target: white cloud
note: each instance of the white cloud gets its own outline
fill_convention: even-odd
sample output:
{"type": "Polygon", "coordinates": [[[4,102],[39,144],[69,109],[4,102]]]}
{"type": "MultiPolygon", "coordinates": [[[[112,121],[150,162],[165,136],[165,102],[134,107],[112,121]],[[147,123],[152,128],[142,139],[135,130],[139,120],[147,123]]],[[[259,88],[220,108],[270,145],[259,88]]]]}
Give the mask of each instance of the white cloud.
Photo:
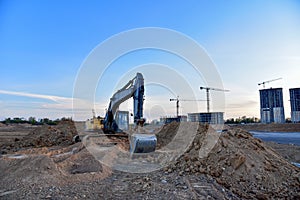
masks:
{"type": "Polygon", "coordinates": [[[34,98],[44,99],[51,100],[56,102],[63,101],[72,101],[72,98],[62,97],[50,95],[35,94],[24,92],[9,91],[5,90],[0,90],[0,94],[12,95],[16,96],[20,96],[34,98]]]}

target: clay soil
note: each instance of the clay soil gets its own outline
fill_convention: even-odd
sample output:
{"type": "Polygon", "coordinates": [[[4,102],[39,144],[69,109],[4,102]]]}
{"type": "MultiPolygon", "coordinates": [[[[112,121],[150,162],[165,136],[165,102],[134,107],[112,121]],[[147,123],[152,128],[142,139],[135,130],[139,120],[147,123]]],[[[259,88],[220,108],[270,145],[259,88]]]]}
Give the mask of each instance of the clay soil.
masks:
{"type": "MultiPolygon", "coordinates": [[[[210,126],[198,125],[197,131],[193,140],[185,153],[162,169],[151,173],[138,174],[115,171],[97,161],[89,152],[81,142],[74,144],[71,139],[78,133],[73,122],[67,121],[54,126],[8,125],[0,124],[0,199],[300,199],[300,169],[290,163],[299,161],[299,148],[270,143],[267,144],[255,138],[245,130],[235,127],[231,127],[221,133],[217,133],[210,126]],[[213,141],[215,144],[210,151],[206,151],[207,144],[213,141]]],[[[178,129],[179,124],[173,123],[163,127],[156,133],[158,140],[158,147],[161,148],[169,143],[178,129]]],[[[188,123],[185,127],[196,126],[188,123]]],[[[189,132],[188,128],[184,131],[189,132]]]]}

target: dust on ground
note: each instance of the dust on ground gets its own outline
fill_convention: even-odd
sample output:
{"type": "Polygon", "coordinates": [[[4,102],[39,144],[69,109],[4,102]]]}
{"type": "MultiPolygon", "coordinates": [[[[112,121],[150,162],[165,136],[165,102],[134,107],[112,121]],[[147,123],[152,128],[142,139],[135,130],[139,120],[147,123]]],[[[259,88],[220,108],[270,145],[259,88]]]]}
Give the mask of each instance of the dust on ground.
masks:
{"type": "MultiPolygon", "coordinates": [[[[113,171],[96,160],[81,143],[73,143],[72,138],[76,133],[73,122],[62,122],[60,125],[51,126],[28,127],[24,133],[20,134],[22,128],[18,127],[13,131],[14,127],[10,127],[11,141],[1,142],[0,175],[0,199],[80,199],[84,198],[93,199],[137,199],[245,199],[271,199],[278,198],[295,199],[300,198],[300,170],[285,159],[284,153],[278,153],[259,139],[254,138],[246,131],[232,127],[222,133],[218,133],[208,126],[199,125],[195,138],[185,153],[170,165],[161,170],[145,174],[136,174],[113,171]],[[216,144],[211,151],[204,150],[212,139],[216,144]],[[15,142],[16,134],[18,138],[15,142]]],[[[178,123],[172,123],[161,128],[157,134],[159,147],[164,146],[171,141],[178,127],[178,123]]],[[[9,135],[7,126],[0,125],[0,135],[9,135]]]]}

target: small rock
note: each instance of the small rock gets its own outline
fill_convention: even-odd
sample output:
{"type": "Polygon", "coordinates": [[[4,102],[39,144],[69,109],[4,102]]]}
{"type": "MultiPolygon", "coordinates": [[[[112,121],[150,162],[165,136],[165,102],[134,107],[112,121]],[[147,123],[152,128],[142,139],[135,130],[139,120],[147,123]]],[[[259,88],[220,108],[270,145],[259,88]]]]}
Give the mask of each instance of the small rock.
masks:
{"type": "Polygon", "coordinates": [[[190,156],[186,155],[185,154],[184,159],[186,162],[189,161],[189,157],[190,156]]]}
{"type": "Polygon", "coordinates": [[[200,166],[199,171],[200,173],[204,173],[205,171],[205,169],[201,167],[200,166]]]}
{"type": "Polygon", "coordinates": [[[258,180],[262,180],[262,177],[260,175],[256,175],[255,179],[256,178],[258,180]]]}
{"type": "Polygon", "coordinates": [[[143,189],[145,189],[151,185],[150,183],[146,183],[143,185],[143,189]]]}
{"type": "Polygon", "coordinates": [[[160,181],[163,183],[164,184],[168,183],[167,182],[167,180],[164,179],[160,181]]]}
{"type": "Polygon", "coordinates": [[[195,164],[196,166],[200,167],[201,166],[201,162],[200,161],[196,161],[195,164]]]}
{"type": "Polygon", "coordinates": [[[233,166],[236,171],[245,161],[246,159],[247,158],[243,155],[239,155],[241,154],[237,155],[233,158],[233,166]]]}

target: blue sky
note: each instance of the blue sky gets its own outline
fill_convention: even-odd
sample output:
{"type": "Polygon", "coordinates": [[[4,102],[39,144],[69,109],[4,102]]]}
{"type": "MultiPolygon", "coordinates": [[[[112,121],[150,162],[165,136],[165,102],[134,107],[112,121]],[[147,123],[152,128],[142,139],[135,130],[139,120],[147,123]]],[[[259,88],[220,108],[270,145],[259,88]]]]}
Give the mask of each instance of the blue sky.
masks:
{"type": "MultiPolygon", "coordinates": [[[[269,87],[283,87],[286,117],[290,115],[288,88],[300,87],[300,1],[277,0],[271,1],[157,1],[65,1],[52,0],[46,1],[30,0],[26,1],[0,0],[0,119],[19,116],[24,117],[34,116],[38,118],[45,117],[55,118],[66,116],[72,116],[72,97],[74,83],[78,72],[83,61],[96,46],[111,36],[130,29],[146,27],[159,27],[172,29],[187,35],[197,41],[207,52],[216,65],[222,78],[224,87],[231,90],[226,95],[226,117],[236,117],[244,115],[259,117],[259,100],[257,83],[280,77],[284,79],[271,83],[269,87]]],[[[170,94],[163,95],[163,89],[159,89],[155,86],[149,86],[150,91],[157,90],[159,95],[154,98],[156,92],[149,92],[145,111],[146,117],[151,118],[159,117],[159,112],[169,115],[175,114],[175,105],[168,101],[170,94]]],[[[123,59],[115,64],[124,65],[124,70],[130,70],[130,64],[141,64],[151,62],[170,62],[169,56],[159,52],[150,52],[144,51],[123,59]]],[[[96,112],[102,115],[110,97],[117,88],[113,82],[111,87],[99,87],[96,97],[96,112]]],[[[187,103],[182,102],[182,115],[193,110],[192,106],[187,103]]],[[[196,99],[205,99],[205,93],[199,90],[196,99]]],[[[199,103],[199,111],[205,111],[205,103],[199,103]]],[[[118,73],[117,68],[111,68],[111,74],[118,73]]],[[[130,102],[125,104],[125,108],[132,106],[130,102]]],[[[179,66],[174,67],[180,71],[179,66]]]]}

